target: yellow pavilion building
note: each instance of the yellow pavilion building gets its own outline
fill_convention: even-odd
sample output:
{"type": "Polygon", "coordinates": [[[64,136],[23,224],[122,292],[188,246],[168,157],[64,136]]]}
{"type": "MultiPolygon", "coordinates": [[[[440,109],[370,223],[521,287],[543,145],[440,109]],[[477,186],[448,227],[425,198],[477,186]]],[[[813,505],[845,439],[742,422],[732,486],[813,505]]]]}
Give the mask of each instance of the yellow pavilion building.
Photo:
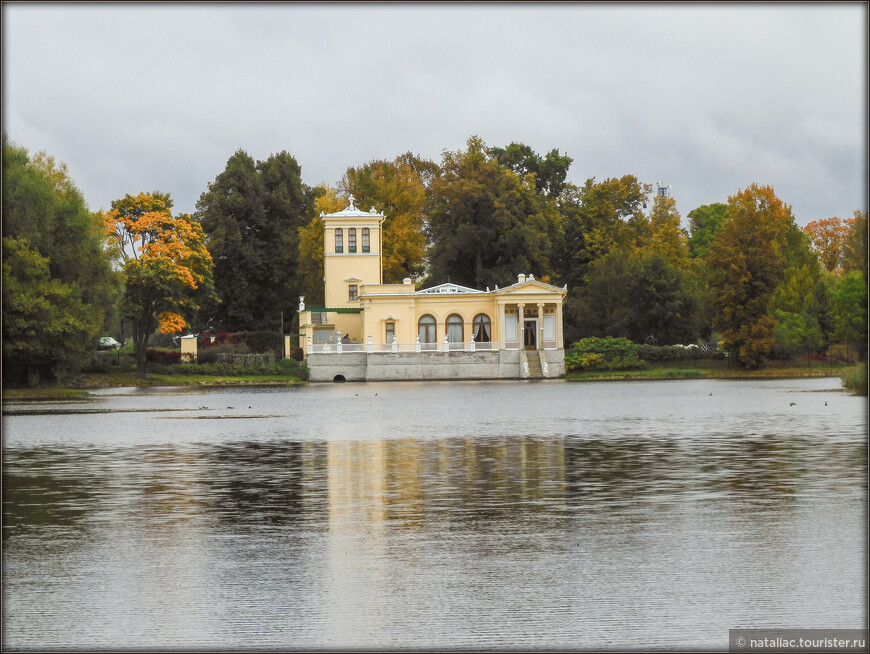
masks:
{"type": "Polygon", "coordinates": [[[558,377],[565,371],[562,332],[562,306],[567,291],[522,274],[506,287],[480,290],[449,283],[418,290],[407,277],[401,284],[384,284],[382,271],[383,215],[373,208],[367,212],[355,208],[353,195],[346,210],[323,215],[325,307],[306,307],[302,297],[299,304],[300,344],[314,381],[528,378],[558,377]]]}

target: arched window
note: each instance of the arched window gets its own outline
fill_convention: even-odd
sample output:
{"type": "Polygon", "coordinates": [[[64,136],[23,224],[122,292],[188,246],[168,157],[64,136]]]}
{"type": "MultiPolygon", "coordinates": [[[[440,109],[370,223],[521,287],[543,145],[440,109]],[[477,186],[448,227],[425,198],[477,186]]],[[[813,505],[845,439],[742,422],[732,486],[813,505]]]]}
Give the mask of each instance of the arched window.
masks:
{"type": "Polygon", "coordinates": [[[370,253],[370,228],[362,228],[362,253],[370,253]]]}
{"type": "Polygon", "coordinates": [[[447,319],[446,324],[446,330],[449,343],[462,343],[464,338],[463,331],[464,322],[461,316],[452,313],[447,319]]]}
{"type": "Polygon", "coordinates": [[[479,343],[491,341],[491,321],[488,315],[484,314],[479,314],[473,318],[473,329],[474,341],[479,343]]]}
{"type": "Polygon", "coordinates": [[[436,343],[436,321],[434,317],[430,315],[424,315],[419,320],[418,326],[419,330],[418,332],[421,343],[436,343]]]}
{"type": "Polygon", "coordinates": [[[356,237],[356,228],[348,228],[348,253],[356,253],[357,248],[356,237]]]}
{"type": "Polygon", "coordinates": [[[335,228],[335,253],[343,253],[343,230],[340,228],[335,228]]]}

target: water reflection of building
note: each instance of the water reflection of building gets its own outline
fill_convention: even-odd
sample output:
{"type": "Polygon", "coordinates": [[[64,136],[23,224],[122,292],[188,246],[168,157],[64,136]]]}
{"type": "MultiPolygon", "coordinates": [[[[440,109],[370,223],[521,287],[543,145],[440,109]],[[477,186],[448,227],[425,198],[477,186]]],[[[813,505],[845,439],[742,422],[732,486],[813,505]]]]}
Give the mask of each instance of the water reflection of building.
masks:
{"type": "Polygon", "coordinates": [[[349,525],[381,538],[391,529],[423,529],[428,521],[504,518],[517,511],[551,510],[563,504],[565,493],[565,446],[563,438],[543,439],[520,437],[481,440],[472,436],[431,440],[400,438],[392,440],[336,441],[327,444],[330,530],[340,531],[349,525]]]}

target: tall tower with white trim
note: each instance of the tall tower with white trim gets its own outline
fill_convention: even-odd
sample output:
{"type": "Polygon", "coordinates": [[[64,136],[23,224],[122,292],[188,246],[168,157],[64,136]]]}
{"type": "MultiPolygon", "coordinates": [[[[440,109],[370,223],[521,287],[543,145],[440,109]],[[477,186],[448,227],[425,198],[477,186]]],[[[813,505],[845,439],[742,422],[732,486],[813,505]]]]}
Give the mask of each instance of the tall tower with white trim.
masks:
{"type": "Polygon", "coordinates": [[[361,284],[382,284],[382,226],[385,217],[372,207],[368,213],[354,207],[354,198],[351,194],[347,209],[331,214],[320,214],[324,227],[324,261],[325,303],[328,308],[359,308],[358,294],[361,284]]]}

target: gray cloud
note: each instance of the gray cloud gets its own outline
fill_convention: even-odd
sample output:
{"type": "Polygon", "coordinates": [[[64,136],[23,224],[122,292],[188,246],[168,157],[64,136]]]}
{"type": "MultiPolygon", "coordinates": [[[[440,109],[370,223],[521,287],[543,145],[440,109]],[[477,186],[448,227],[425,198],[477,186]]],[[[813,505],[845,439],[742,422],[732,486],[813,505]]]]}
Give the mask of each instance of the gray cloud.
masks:
{"type": "Polygon", "coordinates": [[[461,149],[471,134],[479,135],[491,146],[520,140],[542,153],[555,147],[575,158],[569,178],[576,183],[631,173],[650,183],[660,179],[670,184],[682,215],[701,204],[719,201],[754,182],[771,184],[782,199],[793,206],[798,223],[867,208],[867,5],[317,5],[37,5],[3,4],[3,128],[12,140],[34,151],[44,149],[64,161],[94,210],[127,193],[158,189],[172,193],[178,211],[193,211],[196,201],[238,148],[259,159],[285,149],[298,158],[306,183],[336,183],[346,168],[410,151],[438,161],[443,150],[461,149]]]}

